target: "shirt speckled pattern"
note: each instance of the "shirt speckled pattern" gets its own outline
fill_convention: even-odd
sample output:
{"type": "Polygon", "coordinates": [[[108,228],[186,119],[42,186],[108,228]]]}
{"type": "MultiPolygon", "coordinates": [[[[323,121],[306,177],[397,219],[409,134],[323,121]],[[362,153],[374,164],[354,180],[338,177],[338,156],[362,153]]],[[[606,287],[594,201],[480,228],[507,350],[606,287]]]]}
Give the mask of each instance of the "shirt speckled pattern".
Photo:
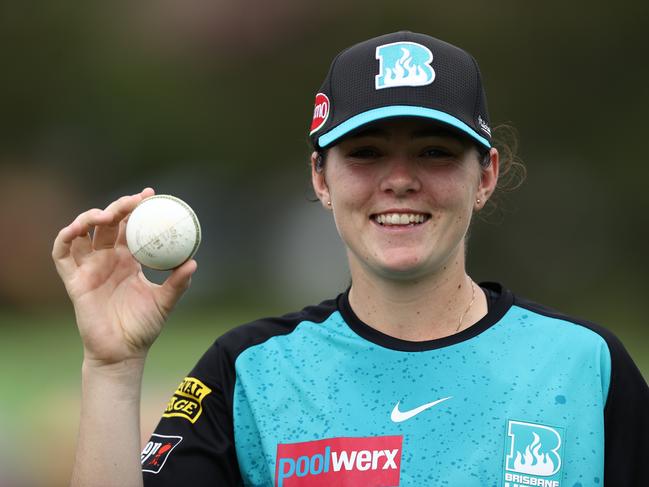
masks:
{"type": "MultiPolygon", "coordinates": [[[[487,316],[473,326],[453,336],[426,342],[406,342],[384,335],[358,320],[347,301],[347,294],[286,317],[264,320],[238,328],[219,339],[191,373],[214,391],[202,403],[203,415],[194,424],[182,418],[163,418],[155,433],[184,437],[158,474],[145,474],[146,485],[171,485],[191,465],[198,474],[193,485],[249,485],[260,486],[363,485],[352,475],[370,475],[372,485],[494,487],[514,487],[518,485],[579,486],[628,485],[641,468],[620,452],[609,451],[608,442],[615,442],[622,424],[627,424],[623,439],[631,457],[647,450],[649,393],[639,372],[617,340],[598,326],[579,322],[520,299],[495,284],[483,284],[493,298],[487,316]],[[360,443],[382,437],[399,437],[400,451],[393,451],[394,462],[385,462],[384,471],[397,475],[398,484],[381,483],[381,460],[362,462],[360,453],[334,446],[336,439],[351,438],[360,443]],[[317,446],[321,455],[279,453],[295,444],[298,451],[317,446]],[[347,470],[335,462],[340,455],[359,455],[347,470]],[[425,409],[392,421],[393,409],[406,413],[426,404],[425,409]]],[[[384,459],[391,453],[378,449],[373,455],[384,459]]]]}

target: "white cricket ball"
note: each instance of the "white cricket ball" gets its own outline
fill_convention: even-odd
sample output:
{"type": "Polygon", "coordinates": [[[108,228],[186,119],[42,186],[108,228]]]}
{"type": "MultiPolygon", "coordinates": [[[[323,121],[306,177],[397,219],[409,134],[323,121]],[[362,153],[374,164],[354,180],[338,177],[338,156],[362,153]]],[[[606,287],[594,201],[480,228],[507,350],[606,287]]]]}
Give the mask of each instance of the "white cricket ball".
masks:
{"type": "Polygon", "coordinates": [[[201,228],[197,217],[192,208],[179,198],[169,195],[155,195],[141,201],[128,218],[126,229],[126,237],[128,248],[135,258],[144,266],[158,270],[169,270],[179,266],[191,258],[197,250],[201,241],[201,228]]]}

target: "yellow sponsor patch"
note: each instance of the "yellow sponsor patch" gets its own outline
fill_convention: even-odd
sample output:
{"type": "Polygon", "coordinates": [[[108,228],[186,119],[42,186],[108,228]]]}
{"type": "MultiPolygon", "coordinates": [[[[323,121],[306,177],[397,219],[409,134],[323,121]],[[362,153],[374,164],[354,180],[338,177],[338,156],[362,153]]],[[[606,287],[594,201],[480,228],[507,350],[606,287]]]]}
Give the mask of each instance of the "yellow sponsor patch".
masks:
{"type": "Polygon", "coordinates": [[[198,418],[202,411],[202,401],[207,395],[211,393],[211,389],[199,380],[192,377],[186,377],[178,387],[176,391],[170,400],[165,411],[162,416],[165,417],[182,417],[194,423],[198,418]]]}

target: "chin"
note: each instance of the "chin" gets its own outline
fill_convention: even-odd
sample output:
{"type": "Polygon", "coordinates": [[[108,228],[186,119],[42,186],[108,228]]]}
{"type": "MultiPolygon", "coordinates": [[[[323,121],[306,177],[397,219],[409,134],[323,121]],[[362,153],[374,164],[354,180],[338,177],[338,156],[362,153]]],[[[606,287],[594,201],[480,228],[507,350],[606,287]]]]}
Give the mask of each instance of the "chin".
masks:
{"type": "Polygon", "coordinates": [[[411,257],[409,258],[403,257],[399,259],[384,260],[380,266],[379,274],[385,277],[397,280],[410,280],[422,277],[431,271],[428,268],[424,266],[421,258],[411,257]]]}

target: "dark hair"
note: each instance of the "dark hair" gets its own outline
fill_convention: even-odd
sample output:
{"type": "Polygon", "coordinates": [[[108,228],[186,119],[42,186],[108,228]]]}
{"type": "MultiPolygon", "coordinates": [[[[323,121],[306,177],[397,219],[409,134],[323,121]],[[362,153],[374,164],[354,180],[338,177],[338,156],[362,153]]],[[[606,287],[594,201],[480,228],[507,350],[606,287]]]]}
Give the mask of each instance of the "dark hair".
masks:
{"type": "Polygon", "coordinates": [[[317,153],[315,165],[315,168],[317,172],[321,172],[324,168],[327,150],[320,149],[315,151],[317,152],[317,153]]]}
{"type": "Polygon", "coordinates": [[[512,125],[502,124],[494,127],[492,134],[493,147],[497,149],[499,153],[499,175],[496,189],[487,202],[485,206],[478,215],[483,221],[492,221],[492,217],[497,217],[498,220],[502,219],[504,212],[507,211],[506,202],[506,195],[520,187],[523,183],[526,177],[527,171],[525,166],[518,155],[518,139],[516,130],[512,125]]]}

